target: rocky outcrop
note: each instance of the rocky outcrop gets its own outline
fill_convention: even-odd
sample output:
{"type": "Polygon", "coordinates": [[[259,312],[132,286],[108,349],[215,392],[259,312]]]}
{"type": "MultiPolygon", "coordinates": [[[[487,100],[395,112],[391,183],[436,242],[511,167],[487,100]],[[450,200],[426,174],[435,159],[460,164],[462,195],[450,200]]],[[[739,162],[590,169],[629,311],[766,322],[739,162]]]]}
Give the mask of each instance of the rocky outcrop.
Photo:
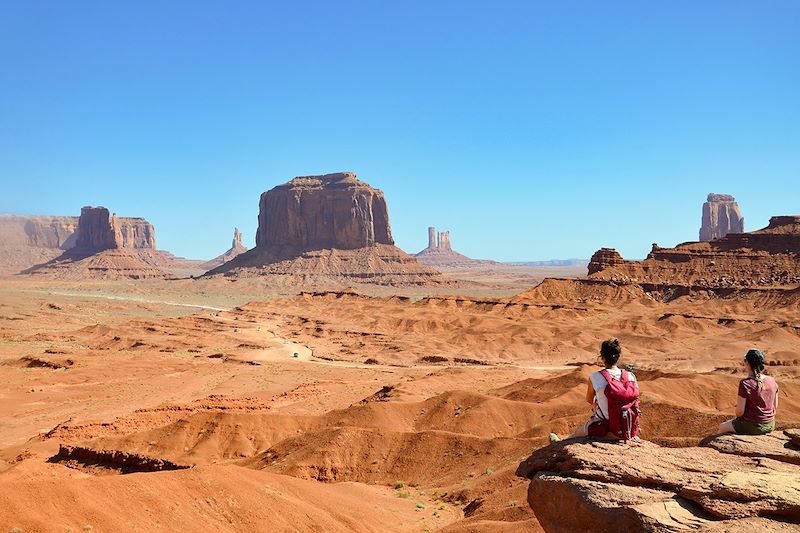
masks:
{"type": "Polygon", "coordinates": [[[707,198],[707,201],[703,204],[702,215],[702,222],[699,234],[699,241],[710,241],[724,237],[730,233],[744,233],[744,220],[734,197],[730,195],[710,193],[707,198]]]}
{"type": "Polygon", "coordinates": [[[103,250],[122,247],[118,244],[115,235],[115,231],[109,211],[103,207],[96,207],[86,206],[81,209],[81,213],[79,221],[79,231],[76,243],[76,248],[82,251],[89,252],[98,252],[103,250]]]}
{"type": "Polygon", "coordinates": [[[437,232],[435,227],[428,227],[428,247],[416,254],[415,257],[423,264],[442,270],[458,270],[478,268],[484,268],[498,264],[494,261],[480,260],[476,260],[463,255],[457,252],[453,251],[449,231],[437,232]]]}
{"type": "MultiPolygon", "coordinates": [[[[791,463],[721,452],[711,448],[665,448],[646,442],[639,446],[609,442],[573,440],[558,443],[538,450],[518,467],[517,474],[530,479],[528,502],[544,531],[551,532],[593,531],[601,532],[626,531],[656,532],[688,529],[704,531],[780,530],[787,523],[800,522],[800,467],[791,463]]],[[[753,441],[751,448],[759,449],[760,441],[769,437],[738,437],[753,441]]]]}
{"type": "Polygon", "coordinates": [[[609,267],[623,265],[625,261],[616,249],[612,248],[601,248],[592,255],[588,265],[588,274],[599,272],[609,267]]]}
{"type": "Polygon", "coordinates": [[[382,192],[357,179],[354,173],[346,172],[316,176],[297,177],[262,194],[259,206],[259,224],[256,236],[256,247],[268,247],[285,246],[305,250],[332,248],[341,249],[355,249],[377,244],[393,245],[386,203],[382,192]]]}
{"type": "Polygon", "coordinates": [[[233,259],[246,252],[248,248],[242,244],[242,232],[235,226],[231,248],[221,255],[205,263],[204,264],[205,270],[209,270],[217,267],[233,259]]]}
{"type": "MultiPolygon", "coordinates": [[[[78,242],[80,217],[68,216],[0,216],[0,275],[15,274],[53,260],[65,252],[74,250],[78,242]]],[[[85,220],[89,229],[83,242],[87,247],[82,253],[92,253],[111,245],[138,249],[155,251],[155,240],[153,227],[145,220],[141,218],[107,217],[114,230],[114,235],[102,228],[102,235],[97,235],[95,226],[105,214],[94,209],[85,220]]]]}
{"type": "Polygon", "coordinates": [[[83,252],[96,252],[109,249],[119,248],[156,249],[154,227],[142,218],[131,218],[121,219],[110,213],[106,207],[82,207],[78,225],[78,232],[75,247],[83,252]]]}
{"type": "Polygon", "coordinates": [[[62,463],[79,469],[88,468],[97,468],[117,470],[122,473],[145,472],[152,472],[192,468],[192,465],[180,464],[165,459],[117,450],[94,449],[89,447],[60,444],[58,453],[50,459],[50,462],[62,463]]]}
{"type": "Polygon", "coordinates": [[[353,282],[387,285],[443,284],[438,272],[424,266],[395,246],[392,237],[386,202],[382,192],[357,179],[354,173],[346,172],[325,175],[297,177],[262,194],[260,198],[256,247],[209,271],[207,275],[222,274],[229,277],[269,276],[270,281],[295,287],[336,286],[353,282]]]}
{"type": "Polygon", "coordinates": [[[731,233],[721,238],[708,242],[691,242],[681,244],[674,248],[663,248],[655,245],[644,261],[622,261],[605,250],[600,250],[594,255],[599,259],[590,266],[590,275],[595,278],[621,283],[634,283],[642,285],[647,291],[662,291],[677,288],[682,295],[695,290],[717,291],[735,288],[796,286],[800,281],[800,216],[779,216],[771,218],[768,227],[748,233],[731,233]]]}

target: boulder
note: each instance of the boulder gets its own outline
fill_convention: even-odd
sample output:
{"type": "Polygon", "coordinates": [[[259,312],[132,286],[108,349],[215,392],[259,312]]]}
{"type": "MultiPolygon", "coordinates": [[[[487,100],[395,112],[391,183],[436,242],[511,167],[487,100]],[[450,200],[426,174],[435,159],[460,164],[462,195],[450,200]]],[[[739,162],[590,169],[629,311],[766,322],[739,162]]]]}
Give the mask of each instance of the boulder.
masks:
{"type": "Polygon", "coordinates": [[[702,209],[702,224],[699,233],[699,241],[710,241],[724,237],[729,233],[744,233],[744,220],[734,197],[730,195],[710,193],[702,209]]]}
{"type": "Polygon", "coordinates": [[[666,531],[688,529],[707,531],[739,531],[746,524],[749,530],[782,530],[786,522],[793,523],[800,521],[800,466],[761,457],[749,457],[721,452],[711,448],[664,448],[648,442],[637,445],[579,439],[560,442],[538,450],[519,466],[517,474],[531,480],[528,493],[528,502],[544,530],[550,532],[593,531],[666,531]]]}

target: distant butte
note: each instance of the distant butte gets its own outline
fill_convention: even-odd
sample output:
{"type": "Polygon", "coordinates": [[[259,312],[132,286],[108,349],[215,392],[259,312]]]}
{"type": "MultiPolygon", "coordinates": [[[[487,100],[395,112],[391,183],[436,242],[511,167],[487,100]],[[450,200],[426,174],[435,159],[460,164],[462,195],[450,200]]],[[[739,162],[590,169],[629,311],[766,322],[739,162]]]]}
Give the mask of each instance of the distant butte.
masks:
{"type": "Polygon", "coordinates": [[[707,200],[703,205],[701,227],[699,233],[699,241],[710,241],[724,237],[729,233],[744,233],[744,219],[733,196],[725,194],[721,194],[709,193],[707,200]]]}
{"type": "Polygon", "coordinates": [[[423,250],[414,255],[421,263],[438,269],[449,270],[467,269],[476,267],[496,265],[499,263],[493,261],[472,259],[457,252],[453,251],[449,231],[437,232],[435,227],[428,227],[428,246],[423,250]]]}
{"type": "MultiPolygon", "coordinates": [[[[75,226],[65,226],[66,220],[75,217],[54,217],[55,228],[41,230],[42,226],[34,226],[36,230],[26,234],[37,238],[63,234],[64,227],[74,227],[74,233],[61,243],[60,254],[43,262],[24,269],[20,273],[44,278],[78,280],[87,279],[137,279],[164,278],[171,274],[176,275],[187,274],[199,267],[200,262],[176,257],[167,252],[156,249],[155,231],[153,226],[143,218],[122,218],[110,213],[107,208],[86,206],[81,209],[81,214],[75,226]]],[[[25,224],[25,230],[30,229],[31,225],[25,224]]],[[[16,230],[17,238],[21,237],[16,230]]]]}
{"type": "Polygon", "coordinates": [[[795,286],[800,283],[800,216],[776,216],[771,218],[768,227],[748,233],[732,233],[709,242],[690,242],[681,244],[673,248],[662,248],[655,244],[644,261],[625,261],[615,249],[603,248],[594,254],[588,268],[590,278],[607,280],[619,283],[637,283],[648,289],[658,290],[671,287],[677,290],[675,296],[693,290],[713,290],[734,288],[795,286]]]}
{"type": "Polygon", "coordinates": [[[394,245],[384,193],[357,179],[354,173],[344,172],[315,176],[300,176],[265,192],[260,196],[256,246],[206,274],[231,277],[269,276],[272,280],[294,285],[300,284],[365,282],[384,285],[418,285],[439,284],[443,282],[438,272],[421,264],[394,245]]]}

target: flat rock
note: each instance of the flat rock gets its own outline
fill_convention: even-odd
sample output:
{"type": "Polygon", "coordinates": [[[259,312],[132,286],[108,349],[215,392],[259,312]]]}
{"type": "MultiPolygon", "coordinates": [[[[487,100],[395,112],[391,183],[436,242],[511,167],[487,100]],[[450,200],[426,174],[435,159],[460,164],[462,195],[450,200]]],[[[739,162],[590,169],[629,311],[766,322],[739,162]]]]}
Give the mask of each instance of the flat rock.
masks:
{"type": "Polygon", "coordinates": [[[704,445],[724,453],[752,457],[763,457],[783,462],[800,465],[800,447],[797,443],[800,439],[800,430],[787,430],[787,432],[781,432],[777,431],[767,435],[755,436],[730,434],[716,437],[707,441],[704,445]],[[788,432],[794,432],[794,441],[788,432]]]}
{"type": "Polygon", "coordinates": [[[800,523],[800,468],[793,464],[765,458],[723,453],[711,448],[665,448],[646,442],[639,446],[571,439],[538,450],[518,467],[517,474],[531,479],[527,500],[543,528],[549,532],[584,531],[666,531],[688,529],[710,531],[740,531],[743,519],[759,522],[758,530],[784,530],[785,522],[800,523]],[[777,520],[765,519],[766,515],[777,520]]]}

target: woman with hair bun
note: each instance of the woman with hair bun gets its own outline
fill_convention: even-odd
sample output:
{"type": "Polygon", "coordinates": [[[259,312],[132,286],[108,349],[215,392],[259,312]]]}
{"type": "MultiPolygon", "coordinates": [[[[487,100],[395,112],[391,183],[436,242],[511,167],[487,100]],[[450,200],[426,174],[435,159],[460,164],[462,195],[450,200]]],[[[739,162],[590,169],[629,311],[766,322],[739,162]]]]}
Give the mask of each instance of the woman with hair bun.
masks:
{"type": "Polygon", "coordinates": [[[762,435],[772,432],[775,428],[775,420],[778,404],[778,386],[775,380],[764,373],[766,363],[764,354],[759,349],[749,349],[741,363],[749,375],[739,382],[736,412],[736,418],[723,422],[719,427],[719,433],[733,433],[751,435],[762,435]]]}

